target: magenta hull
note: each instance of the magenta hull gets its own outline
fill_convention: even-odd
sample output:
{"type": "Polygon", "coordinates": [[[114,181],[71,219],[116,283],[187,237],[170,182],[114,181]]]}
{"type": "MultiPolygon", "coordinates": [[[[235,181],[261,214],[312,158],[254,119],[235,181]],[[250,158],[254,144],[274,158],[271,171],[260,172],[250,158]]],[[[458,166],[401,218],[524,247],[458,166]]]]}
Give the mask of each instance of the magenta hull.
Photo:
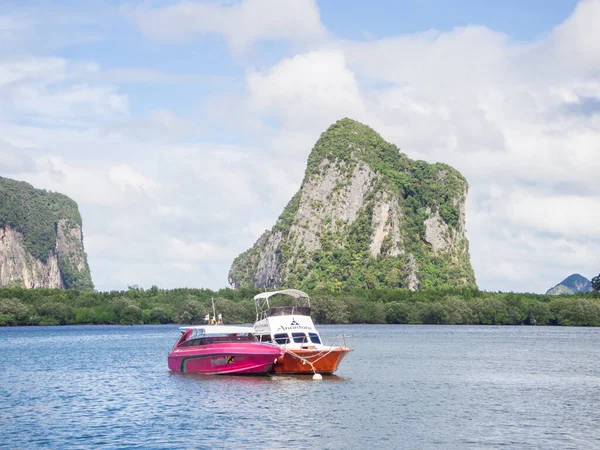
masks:
{"type": "Polygon", "coordinates": [[[214,374],[256,374],[267,373],[272,370],[275,360],[283,355],[283,351],[277,347],[256,343],[247,342],[243,343],[222,343],[207,345],[175,348],[168,356],[169,369],[176,372],[214,374]]]}

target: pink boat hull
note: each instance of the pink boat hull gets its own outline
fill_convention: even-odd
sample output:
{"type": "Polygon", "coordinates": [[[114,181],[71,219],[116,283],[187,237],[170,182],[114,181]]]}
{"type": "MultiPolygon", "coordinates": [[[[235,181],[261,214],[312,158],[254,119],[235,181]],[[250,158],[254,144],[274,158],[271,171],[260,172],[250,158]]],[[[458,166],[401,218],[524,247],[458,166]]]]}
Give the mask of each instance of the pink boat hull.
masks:
{"type": "Polygon", "coordinates": [[[240,342],[238,343],[218,343],[199,346],[175,347],[168,357],[168,363],[169,369],[176,372],[191,373],[216,374],[263,374],[272,371],[276,359],[283,357],[283,350],[274,346],[253,342],[240,342]]]}

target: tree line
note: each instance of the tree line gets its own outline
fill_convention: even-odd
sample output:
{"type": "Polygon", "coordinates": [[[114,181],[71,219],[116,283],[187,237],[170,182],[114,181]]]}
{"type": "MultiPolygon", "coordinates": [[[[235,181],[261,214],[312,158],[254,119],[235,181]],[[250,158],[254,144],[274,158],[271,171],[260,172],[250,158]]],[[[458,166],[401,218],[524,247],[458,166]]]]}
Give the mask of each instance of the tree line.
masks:
{"type": "MultiPolygon", "coordinates": [[[[386,290],[368,290],[345,293],[311,292],[312,317],[318,324],[347,324],[362,323],[385,324],[448,324],[517,325],[600,326],[600,292],[567,296],[558,296],[517,293],[485,292],[474,288],[464,289],[446,289],[411,291],[402,289],[386,290]]],[[[222,314],[225,323],[253,323],[255,318],[254,297],[260,290],[246,288],[237,290],[225,289],[217,290],[184,288],[167,290],[154,286],[147,290],[134,286],[122,291],[96,292],[72,290],[8,288],[0,288],[0,326],[100,324],[166,324],[170,323],[191,324],[203,323],[206,315],[212,315],[212,299],[214,299],[216,312],[222,314]]],[[[282,295],[272,299],[283,305],[288,299],[282,295]]]]}

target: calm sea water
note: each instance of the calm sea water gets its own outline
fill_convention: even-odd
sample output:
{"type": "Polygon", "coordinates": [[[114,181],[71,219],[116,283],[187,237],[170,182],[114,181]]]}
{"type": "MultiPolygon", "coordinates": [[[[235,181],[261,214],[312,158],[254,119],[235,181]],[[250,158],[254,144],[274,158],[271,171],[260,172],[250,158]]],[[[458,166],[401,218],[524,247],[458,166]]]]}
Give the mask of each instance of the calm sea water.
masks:
{"type": "Polygon", "coordinates": [[[267,377],[235,377],[170,374],[166,357],[179,334],[177,326],[104,326],[0,328],[0,448],[177,448],[438,448],[443,449],[490,448],[600,448],[600,329],[582,328],[358,325],[353,326],[320,326],[321,335],[330,336],[345,333],[354,335],[355,351],[345,359],[336,375],[317,382],[308,377],[279,376],[267,377]]]}

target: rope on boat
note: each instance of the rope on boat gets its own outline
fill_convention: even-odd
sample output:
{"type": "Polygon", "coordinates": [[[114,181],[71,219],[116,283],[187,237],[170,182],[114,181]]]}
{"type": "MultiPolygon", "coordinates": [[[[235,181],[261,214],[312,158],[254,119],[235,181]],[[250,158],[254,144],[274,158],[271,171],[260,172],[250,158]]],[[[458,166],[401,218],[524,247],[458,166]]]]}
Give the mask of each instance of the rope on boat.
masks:
{"type": "Polygon", "coordinates": [[[321,380],[322,376],[319,374],[314,366],[314,364],[332,352],[337,348],[331,347],[329,350],[320,352],[315,355],[308,357],[312,359],[318,356],[320,357],[313,362],[308,359],[296,354],[292,351],[284,347],[284,351],[288,353],[293,357],[300,359],[304,364],[309,364],[314,372],[313,379],[317,380],[321,380]]]}
{"type": "Polygon", "coordinates": [[[289,350],[285,348],[284,349],[285,352],[290,354],[293,357],[300,359],[303,363],[304,364],[309,364],[311,367],[315,375],[317,372],[315,368],[313,363],[307,359],[300,356],[289,350]]]}

